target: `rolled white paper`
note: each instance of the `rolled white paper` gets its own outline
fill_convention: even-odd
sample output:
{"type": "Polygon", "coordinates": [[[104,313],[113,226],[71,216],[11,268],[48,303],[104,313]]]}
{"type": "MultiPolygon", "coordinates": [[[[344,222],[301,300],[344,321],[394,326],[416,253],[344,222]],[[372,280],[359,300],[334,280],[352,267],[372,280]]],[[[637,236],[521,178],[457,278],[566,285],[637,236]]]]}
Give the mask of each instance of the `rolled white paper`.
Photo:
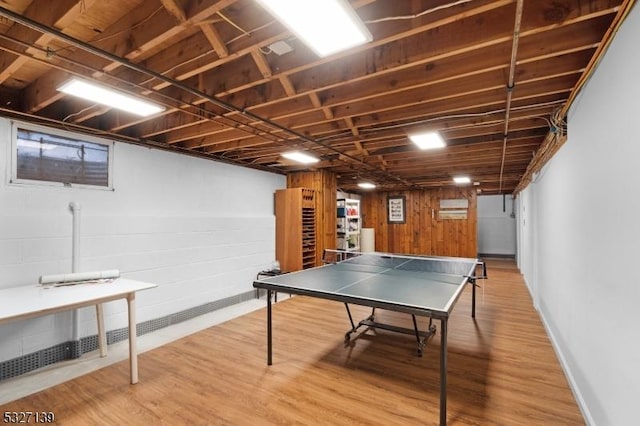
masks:
{"type": "Polygon", "coordinates": [[[39,280],[41,284],[64,283],[71,282],[76,282],[103,279],[118,278],[120,275],[118,270],[107,270],[103,271],[99,271],[75,273],[49,275],[41,276],[39,280]]]}

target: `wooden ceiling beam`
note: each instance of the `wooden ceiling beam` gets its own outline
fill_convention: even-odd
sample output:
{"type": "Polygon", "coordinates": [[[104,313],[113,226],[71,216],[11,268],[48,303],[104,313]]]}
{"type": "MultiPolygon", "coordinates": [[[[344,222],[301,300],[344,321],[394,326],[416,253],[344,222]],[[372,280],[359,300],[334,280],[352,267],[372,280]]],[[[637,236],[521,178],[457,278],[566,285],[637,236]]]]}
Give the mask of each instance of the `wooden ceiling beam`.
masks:
{"type": "MultiPolygon", "coordinates": [[[[450,101],[421,104],[406,108],[401,108],[373,115],[365,115],[358,117],[358,123],[361,130],[373,130],[377,127],[385,127],[379,123],[410,123],[402,127],[406,130],[411,128],[411,122],[420,122],[425,120],[442,119],[448,116],[457,116],[463,114],[483,114],[487,112],[500,110],[503,106],[505,95],[502,90],[495,90],[470,98],[467,103],[450,101]]],[[[515,107],[519,106],[518,101],[528,104],[544,103],[564,98],[569,90],[563,87],[550,94],[540,94],[536,93],[525,96],[520,94],[514,98],[515,107]]]]}
{"type": "Polygon", "coordinates": [[[278,77],[280,82],[285,92],[288,97],[293,97],[297,95],[296,89],[290,79],[287,75],[282,75],[278,77]]]}
{"type": "MultiPolygon", "coordinates": [[[[472,175],[469,177],[476,178],[470,168],[470,164],[480,170],[486,170],[501,162],[501,156],[479,160],[474,160],[466,163],[446,162],[439,167],[421,167],[417,165],[413,167],[403,167],[399,165],[392,166],[395,175],[407,180],[411,180],[419,178],[422,176],[435,176],[444,174],[451,176],[458,174],[467,174],[472,175]]],[[[520,170],[524,169],[531,159],[529,155],[524,157],[518,158],[513,161],[509,158],[505,158],[505,166],[510,165],[516,167],[520,170]]]]}
{"type": "MultiPolygon", "coordinates": [[[[239,0],[225,11],[225,22],[214,16],[179,28],[158,44],[136,54],[136,61],[144,60],[144,67],[184,83],[172,85],[170,81],[149,79],[141,69],[133,70],[98,59],[89,72],[101,77],[106,69],[119,79],[162,91],[171,112],[163,113],[160,120],[129,119],[113,110],[98,118],[97,108],[74,118],[98,129],[116,129],[127,136],[150,135],[157,141],[266,170],[285,172],[293,168],[282,163],[279,154],[290,145],[311,150],[322,158],[318,167],[348,176],[363,170],[379,178],[381,187],[392,188],[421,181],[447,183],[452,172],[486,174],[486,182],[498,179],[494,175],[500,166],[501,124],[500,111],[504,109],[506,75],[515,1],[476,1],[415,19],[381,22],[369,25],[375,38],[371,44],[333,57],[317,59],[297,39],[287,38],[294,48],[293,54],[266,56],[264,48],[273,36],[287,34],[277,22],[272,24],[252,1],[239,0]],[[441,129],[450,146],[438,153],[422,153],[407,141],[406,132],[417,125],[441,129]],[[220,58],[200,26],[213,24],[219,33],[217,44],[226,48],[227,57],[220,58]],[[226,111],[213,105],[212,96],[234,105],[226,111]],[[202,94],[182,89],[181,85],[197,88],[202,94]],[[170,55],[155,54],[170,47],[170,55]],[[322,141],[322,147],[305,137],[322,141]]],[[[569,0],[563,7],[545,2],[527,2],[520,40],[518,68],[505,160],[504,172],[521,177],[548,129],[547,118],[564,103],[604,35],[619,5],[603,0],[593,0],[587,7],[576,0],[569,0]]],[[[144,35],[156,31],[160,15],[175,22],[192,19],[192,9],[202,9],[204,1],[166,0],[163,5],[151,0],[134,0],[142,5],[112,26],[108,19],[102,21],[98,45],[112,47],[119,56],[132,53],[131,46],[138,46],[144,35]]],[[[422,11],[425,3],[418,1],[370,3],[359,11],[364,20],[422,11]]],[[[51,44],[62,51],[50,61],[53,69],[65,66],[62,55],[82,60],[91,56],[54,39],[51,44]]],[[[18,54],[37,65],[21,67],[12,84],[19,84],[47,67],[28,51],[18,54]]],[[[63,116],[86,106],[67,99],[41,112],[48,116],[63,116]]],[[[89,38],[89,25],[72,30],[89,38]]],[[[511,175],[505,178],[505,188],[509,187],[511,175]]],[[[47,98],[36,99],[46,105],[47,98]]],[[[97,15],[86,19],[99,21],[97,15]]],[[[340,184],[352,185],[341,178],[340,184]]]]}
{"type": "MultiPolygon", "coordinates": [[[[351,49],[347,52],[337,54],[311,62],[298,62],[292,69],[282,68],[282,72],[290,74],[314,67],[324,63],[329,63],[333,61],[351,56],[358,52],[363,52],[369,50],[374,47],[379,46],[398,40],[402,39],[413,34],[418,34],[456,21],[463,16],[467,17],[481,14],[492,10],[499,9],[514,2],[512,0],[500,0],[472,9],[463,11],[457,14],[405,31],[398,32],[397,28],[394,26],[387,30],[381,31],[378,39],[364,46],[351,49]]],[[[210,63],[176,76],[177,80],[183,80],[197,74],[212,70],[218,69],[223,64],[215,61],[210,63]]],[[[274,42],[284,38],[285,34],[280,34],[276,37],[260,41],[246,50],[237,52],[240,55],[249,54],[256,46],[265,47],[274,42]]],[[[281,67],[285,66],[286,62],[289,58],[285,54],[281,67]]],[[[236,90],[242,90],[249,87],[241,87],[236,90]]],[[[161,88],[165,86],[161,84],[155,88],[161,88]]],[[[265,82],[261,81],[256,84],[261,84],[265,82]]],[[[215,74],[212,78],[215,82],[215,74]]]]}
{"type": "MultiPolygon", "coordinates": [[[[63,30],[70,25],[82,14],[83,2],[76,0],[62,0],[52,3],[47,0],[34,0],[24,12],[24,16],[48,26],[63,30]]],[[[53,37],[33,30],[20,24],[13,24],[6,33],[7,36],[14,38],[26,43],[38,46],[46,47],[53,37]]],[[[29,61],[29,56],[16,56],[3,51],[0,55],[0,84],[6,81],[15,72],[29,61]]],[[[42,55],[39,51],[21,48],[25,52],[37,55],[42,55]]],[[[87,8],[98,0],[88,0],[87,8]]]]}
{"type": "Polygon", "coordinates": [[[219,0],[212,4],[209,2],[189,2],[189,6],[185,11],[186,20],[182,21],[179,26],[174,26],[163,17],[153,17],[151,21],[144,25],[140,30],[136,32],[137,45],[128,53],[123,56],[130,60],[138,60],[142,59],[145,52],[153,50],[189,27],[194,26],[216,14],[218,12],[234,4],[238,0],[219,0]]]}
{"type": "MultiPolygon", "coordinates": [[[[434,72],[427,72],[421,67],[413,67],[407,72],[395,73],[379,79],[368,79],[350,86],[349,92],[342,90],[331,90],[323,92],[330,101],[331,106],[341,106],[355,101],[359,102],[379,98],[381,93],[388,95],[401,95],[405,92],[428,88],[430,96],[434,97],[432,91],[444,86],[453,87],[459,91],[459,86],[466,83],[472,86],[475,81],[478,86],[489,84],[504,86],[504,73],[507,65],[501,65],[497,63],[508,58],[497,58],[495,63],[485,63],[482,67],[478,67],[479,62],[475,61],[472,56],[464,66],[457,64],[458,60],[435,64],[434,72]]],[[[574,70],[581,70],[584,59],[594,54],[590,43],[585,49],[572,54],[565,54],[548,58],[538,61],[522,52],[521,57],[527,58],[527,63],[519,66],[519,81],[531,79],[540,76],[552,75],[557,69],[574,70]]],[[[478,53],[482,56],[497,57],[492,50],[481,49],[478,53]]]]}
{"type": "MultiPolygon", "coordinates": [[[[111,53],[119,55],[131,61],[139,61],[147,54],[154,51],[169,40],[177,37],[191,27],[208,18],[217,12],[235,3],[238,0],[220,0],[212,5],[207,2],[194,2],[190,9],[186,12],[187,20],[176,26],[164,8],[165,13],[153,13],[158,11],[158,2],[153,0],[147,0],[139,7],[106,30],[95,38],[102,38],[106,35],[119,33],[128,30],[136,23],[149,19],[134,29],[129,31],[130,37],[124,38],[110,37],[99,43],[100,48],[111,53]],[[135,44],[131,46],[131,40],[135,40],[135,44]]],[[[51,103],[47,98],[55,98],[59,96],[56,90],[51,90],[51,87],[57,87],[64,81],[59,75],[43,76],[42,81],[46,81],[47,85],[40,87],[34,87],[30,92],[38,94],[39,101],[25,100],[25,106],[28,111],[34,112],[51,103]]],[[[122,66],[119,62],[113,63],[97,58],[88,52],[74,52],[73,56],[76,61],[98,64],[106,72],[111,72],[122,66]]],[[[49,13],[48,6],[43,6],[41,9],[49,13]]],[[[137,77],[143,80],[147,77],[137,77]]]]}
{"type": "MultiPolygon", "coordinates": [[[[454,22],[462,16],[471,16],[484,13],[492,10],[500,8],[511,3],[512,1],[502,0],[488,5],[484,5],[472,10],[462,12],[453,16],[412,29],[408,32],[403,32],[389,35],[375,41],[374,45],[383,45],[388,42],[402,39],[408,34],[417,34],[448,23],[454,22]]],[[[249,54],[256,47],[265,47],[272,43],[281,39],[286,36],[286,33],[278,33],[260,40],[252,45],[236,51],[228,56],[217,61],[209,61],[205,64],[196,67],[185,73],[180,74],[170,73],[171,77],[181,81],[211,69],[220,68],[223,64],[242,56],[249,54]]],[[[297,71],[310,68],[324,62],[329,62],[338,58],[349,56],[345,53],[340,55],[335,55],[330,58],[326,58],[312,63],[302,63],[294,70],[288,70],[287,75],[297,71]]],[[[167,86],[165,82],[154,86],[154,89],[159,90],[167,86]]],[[[253,85],[266,83],[262,80],[253,80],[253,85]]],[[[215,76],[207,76],[207,80],[214,81],[218,81],[215,76]]],[[[366,50],[371,46],[368,46],[358,49],[362,51],[366,50]]],[[[367,5],[370,1],[358,2],[367,5]]],[[[267,26],[266,31],[271,29],[267,26]]],[[[217,5],[224,2],[218,2],[217,5]]]]}
{"type": "MultiPolygon", "coordinates": [[[[388,145],[384,143],[379,143],[367,145],[370,155],[384,154],[386,159],[390,162],[396,155],[399,159],[404,156],[414,156],[417,154],[424,157],[424,161],[438,161],[450,155],[454,155],[467,153],[473,155],[475,155],[487,150],[491,150],[497,147],[502,148],[503,141],[499,134],[495,134],[493,138],[470,138],[459,144],[451,145],[439,150],[429,151],[421,151],[411,143],[407,141],[401,144],[388,145]]],[[[540,144],[540,135],[544,133],[542,129],[514,131],[509,146],[515,149],[530,150],[530,147],[540,144]]]]}
{"type": "Polygon", "coordinates": [[[201,23],[200,28],[203,33],[215,51],[219,58],[225,58],[229,56],[229,52],[227,47],[224,41],[219,33],[216,29],[213,23],[201,23]]]}
{"type": "MultiPolygon", "coordinates": [[[[412,152],[413,156],[395,157],[391,157],[387,155],[384,157],[388,165],[400,172],[404,169],[411,169],[415,168],[427,171],[431,168],[445,168],[455,164],[461,164],[467,166],[470,164],[476,166],[484,162],[500,162],[502,154],[501,147],[481,152],[470,153],[457,153],[459,154],[450,153],[437,159],[423,159],[424,152],[412,152]]],[[[511,152],[508,157],[508,160],[521,159],[527,162],[531,160],[532,156],[530,151],[525,151],[511,152]]]]}
{"type": "MultiPolygon", "coordinates": [[[[384,154],[385,160],[390,162],[393,160],[406,158],[410,159],[420,157],[426,161],[430,160],[437,161],[453,156],[465,154],[474,155],[478,155],[487,150],[502,149],[502,140],[497,137],[492,140],[479,142],[471,140],[466,144],[451,146],[437,152],[428,152],[420,151],[411,144],[407,143],[393,147],[378,146],[367,150],[369,156],[376,156],[384,154]]],[[[237,158],[240,160],[247,160],[257,157],[271,155],[282,151],[282,147],[271,144],[261,146],[245,147],[241,145],[230,147],[229,151],[238,151],[237,158]]],[[[539,132],[521,132],[521,135],[517,138],[512,139],[513,147],[514,151],[519,150],[530,153],[532,147],[538,146],[540,139],[539,132]]],[[[362,156],[361,154],[352,150],[344,150],[345,154],[356,157],[362,156]]],[[[327,153],[331,156],[335,153],[327,153]]]]}
{"type": "Polygon", "coordinates": [[[334,116],[332,111],[331,108],[325,107],[322,104],[322,102],[317,94],[318,93],[313,92],[309,94],[309,97],[314,108],[319,109],[321,109],[324,115],[327,120],[333,120],[334,116]]]}
{"type": "Polygon", "coordinates": [[[258,69],[262,75],[263,78],[267,79],[273,75],[271,68],[264,55],[258,48],[251,51],[251,56],[258,69]]]}
{"type": "Polygon", "coordinates": [[[180,5],[174,0],[160,0],[165,9],[172,15],[174,16],[179,23],[183,23],[187,21],[186,13],[180,5]]]}
{"type": "MultiPolygon", "coordinates": [[[[257,48],[264,48],[273,43],[287,36],[287,33],[283,33],[271,27],[267,27],[261,32],[268,32],[260,42],[254,45],[250,45],[242,49],[229,51],[228,56],[214,60],[210,58],[203,58],[199,60],[189,61],[189,65],[195,64],[196,68],[185,66],[180,66],[184,61],[179,64],[172,66],[155,66],[151,63],[148,64],[155,69],[168,69],[172,70],[166,74],[171,78],[178,81],[184,81],[200,74],[204,74],[204,78],[208,81],[224,81],[209,77],[205,72],[213,68],[212,64],[217,64],[218,68],[225,64],[233,62],[245,56],[249,55],[257,48]],[[185,67],[189,71],[182,71],[185,67]]],[[[155,90],[161,90],[169,86],[169,83],[161,82],[150,86],[155,90]]],[[[262,84],[274,77],[266,78],[263,77],[252,81],[252,87],[262,84]]],[[[167,62],[164,57],[159,60],[167,62]]],[[[217,92],[213,93],[217,96],[221,95],[217,92]]],[[[243,85],[248,84],[244,81],[243,85]]]]}
{"type": "MultiPolygon", "coordinates": [[[[467,165],[472,164],[476,165],[482,162],[489,165],[492,161],[498,168],[502,154],[502,143],[496,142],[483,150],[466,151],[461,149],[455,150],[449,150],[436,157],[431,157],[432,153],[427,153],[417,150],[409,150],[401,154],[377,155],[370,155],[363,159],[364,163],[372,165],[384,164],[385,167],[391,167],[395,170],[401,171],[405,169],[417,168],[426,170],[430,168],[447,167],[454,165],[467,165]]],[[[228,152],[225,154],[240,161],[252,161],[281,153],[281,148],[254,150],[248,148],[228,152]]],[[[508,157],[509,161],[517,159],[526,163],[532,158],[532,148],[525,146],[508,150],[508,157]]],[[[531,146],[537,147],[539,143],[531,146]]]]}
{"type": "Polygon", "coordinates": [[[326,109],[325,111],[325,116],[326,114],[326,109]]]}
{"type": "MultiPolygon", "coordinates": [[[[439,152],[429,152],[427,160],[431,159],[437,161],[450,154],[467,153],[475,154],[498,147],[501,149],[503,141],[496,133],[493,138],[479,139],[470,138],[459,144],[449,145],[446,149],[439,152]]],[[[417,152],[415,147],[407,141],[399,143],[379,143],[367,145],[368,151],[370,155],[385,155],[387,160],[394,158],[393,155],[400,157],[403,155],[413,155],[417,152]]],[[[511,138],[508,145],[509,149],[520,149],[529,151],[540,144],[540,134],[545,132],[543,130],[529,131],[530,133],[511,138]]],[[[348,155],[353,152],[345,151],[348,155]]]]}
{"type": "MultiPolygon", "coordinates": [[[[501,57],[500,62],[493,66],[503,68],[507,67],[508,50],[511,38],[510,27],[499,31],[487,40],[477,40],[477,35],[473,34],[473,39],[467,43],[463,43],[456,32],[457,28],[444,28],[437,32],[443,40],[440,44],[435,40],[426,40],[422,43],[406,40],[396,49],[385,49],[405,52],[418,46],[429,45],[442,45],[442,53],[435,54],[422,48],[408,59],[388,60],[376,66],[374,70],[356,65],[369,63],[372,59],[366,56],[371,52],[362,52],[354,56],[349,66],[343,67],[349,70],[348,76],[344,72],[336,73],[336,66],[329,63],[312,68],[307,80],[313,84],[306,84],[300,77],[307,68],[292,72],[286,70],[286,64],[280,64],[278,68],[291,75],[292,80],[298,89],[298,93],[302,94],[311,91],[326,90],[337,86],[341,86],[348,82],[350,86],[355,85],[362,79],[369,80],[368,88],[375,87],[374,83],[370,80],[372,76],[380,76],[400,71],[404,69],[424,65],[431,74],[433,70],[452,69],[446,66],[437,66],[434,62],[468,53],[484,48],[499,46],[502,51],[499,55],[494,52],[482,56],[486,58],[501,57]],[[453,44],[452,40],[456,42],[458,49],[453,44]]],[[[567,22],[566,27],[548,26],[547,31],[557,31],[561,29],[568,33],[568,37],[557,37],[561,40],[571,40],[562,42],[562,46],[574,47],[581,40],[575,40],[575,34],[582,34],[586,32],[564,28],[572,26],[573,22],[567,22]]],[[[592,47],[597,38],[597,33],[587,32],[591,38],[584,43],[592,47]]],[[[534,42],[530,44],[529,51],[539,55],[540,51],[539,44],[534,42]]],[[[522,34],[521,37],[545,35],[543,33],[530,31],[531,34],[522,34]]],[[[391,85],[403,82],[405,78],[397,79],[392,78],[391,85]]],[[[234,92],[244,90],[248,87],[234,87],[234,92]]],[[[233,93],[228,91],[218,93],[222,95],[233,93]]],[[[562,51],[561,47],[554,47],[558,52],[562,51]]],[[[426,78],[422,69],[422,82],[426,78]]],[[[263,106],[273,108],[270,103],[263,106]]],[[[217,74],[211,78],[221,78],[217,74]]],[[[261,81],[256,83],[262,84],[265,82],[261,81]]],[[[375,60],[380,63],[380,58],[375,60]]],[[[331,99],[332,95],[326,98],[331,99]]]]}
{"type": "MultiPolygon", "coordinates": [[[[359,83],[351,81],[348,82],[350,88],[349,93],[351,97],[347,97],[340,101],[340,93],[334,93],[326,92],[329,99],[331,99],[331,104],[343,104],[367,98],[369,96],[376,96],[385,91],[377,90],[370,94],[372,86],[379,89],[379,82],[371,78],[367,78],[359,83]],[[359,93],[358,88],[360,85],[366,93],[359,93]]],[[[584,48],[578,49],[574,48],[570,50],[557,50],[557,57],[547,55],[541,59],[550,60],[546,65],[548,67],[552,66],[554,61],[563,61],[567,62],[579,60],[581,57],[590,53],[587,49],[592,49],[593,46],[594,36],[588,33],[591,38],[583,40],[576,40],[576,37],[567,37],[575,42],[584,44],[584,48]],[[572,56],[571,53],[576,53],[576,56],[572,56]],[[569,55],[569,59],[564,57],[569,55]]],[[[442,83],[447,82],[456,75],[451,70],[457,70],[460,65],[453,62],[441,64],[433,68],[440,74],[440,79],[435,75],[429,77],[427,85],[431,85],[440,82],[442,83]],[[441,70],[445,70],[443,75],[441,70]]],[[[401,90],[403,83],[407,81],[417,81],[420,79],[424,82],[424,71],[419,67],[415,67],[416,78],[409,78],[405,75],[387,77],[385,72],[381,78],[386,78],[390,80],[389,85],[400,86],[397,90],[401,90]]],[[[462,76],[471,76],[491,70],[496,70],[503,69],[507,65],[502,66],[497,63],[487,69],[481,68],[474,71],[469,71],[468,74],[463,73],[462,76]]],[[[532,69],[532,72],[539,73],[543,73],[538,64],[532,64],[536,57],[530,57],[524,56],[523,63],[527,63],[531,66],[523,69],[532,69]]],[[[264,113],[263,109],[268,107],[272,115],[273,113],[274,103],[268,102],[256,107],[248,108],[257,114],[264,113]]],[[[497,56],[496,52],[487,52],[480,48],[479,53],[481,57],[489,58],[493,58],[497,56]]],[[[532,43],[529,50],[532,55],[539,53],[539,47],[532,43]]],[[[248,102],[234,98],[228,100],[230,100],[246,106],[248,102]]],[[[508,56],[505,52],[504,57],[499,60],[502,62],[506,62],[508,56]]],[[[299,110],[299,106],[297,104],[294,109],[299,110]]],[[[347,85],[346,80],[340,84],[347,85]]],[[[504,47],[508,46],[508,43],[504,42],[504,47]]],[[[471,63],[474,61],[466,61],[465,63],[471,63]]],[[[521,48],[521,53],[525,50],[521,48]]],[[[411,89],[411,85],[406,88],[411,89]]]]}
{"type": "MultiPolygon", "coordinates": [[[[369,134],[379,127],[385,128],[383,123],[390,123],[407,131],[416,126],[416,122],[424,122],[428,120],[454,118],[461,114],[475,114],[480,115],[503,108],[505,95],[503,89],[495,89],[466,98],[461,98],[432,102],[423,102],[384,111],[373,110],[366,114],[356,118],[361,132],[366,130],[369,134]]],[[[344,130],[343,120],[339,120],[332,123],[326,123],[324,133],[319,133],[325,122],[311,112],[298,117],[278,121],[284,126],[295,129],[299,132],[307,132],[312,129],[311,135],[324,139],[336,133],[332,129],[339,130],[341,134],[344,130]]],[[[544,97],[547,93],[526,93],[522,89],[518,95],[517,100],[529,103],[545,102],[548,98],[544,97]]],[[[569,91],[566,87],[560,87],[554,93],[558,96],[569,91]]]]}
{"type": "MultiPolygon", "coordinates": [[[[405,81],[408,79],[401,77],[396,80],[394,75],[388,79],[390,79],[390,85],[398,85],[398,82],[405,81]]],[[[363,81],[362,85],[366,84],[369,89],[367,90],[371,90],[370,87],[381,87],[373,81],[368,80],[365,84],[363,81]]],[[[585,41],[585,49],[592,49],[594,44],[593,43],[593,39],[585,41]]],[[[353,86],[357,88],[358,82],[355,82],[350,78],[349,83],[350,91],[353,86]]],[[[340,101],[333,101],[337,97],[333,94],[329,94],[328,99],[332,99],[332,103],[340,101]]],[[[535,49],[529,49],[533,52],[539,52],[539,47],[535,45],[535,49]]],[[[437,69],[453,69],[451,68],[445,67],[439,66],[441,67],[434,67],[437,69]]],[[[559,50],[561,51],[557,51],[558,55],[564,55],[565,51],[559,50]]],[[[484,56],[491,58],[497,56],[494,54],[489,55],[484,56]]],[[[576,38],[573,37],[560,38],[563,39],[573,39],[572,42],[576,38]]],[[[424,73],[421,69],[422,81],[424,81],[424,73]]],[[[504,68],[504,66],[496,65],[497,69],[504,68]]],[[[256,113],[260,113],[260,109],[258,108],[254,110],[256,113]]],[[[350,102],[346,98],[344,102],[350,102]]],[[[314,79],[317,85],[317,80],[315,77],[314,79]]],[[[269,105],[270,109],[272,109],[272,105],[269,105]]],[[[319,73],[325,75],[328,73],[319,73]]],[[[482,73],[482,70],[478,71],[482,73]]],[[[594,35],[589,35],[592,37],[594,35]]]]}
{"type": "MultiPolygon", "coordinates": [[[[25,111],[33,113],[45,108],[62,97],[56,89],[71,76],[68,74],[59,70],[65,68],[82,75],[95,77],[100,75],[100,71],[110,63],[87,52],[82,52],[72,47],[58,51],[51,59],[51,63],[60,64],[60,68],[46,73],[37,79],[25,89],[25,111]],[[89,64],[97,71],[92,73],[90,70],[72,67],[62,59],[68,57],[79,63],[89,64]]],[[[126,15],[119,21],[96,37],[99,38],[126,31],[136,22],[143,19],[159,7],[156,1],[151,5],[143,5],[126,15]]],[[[116,54],[122,51],[123,44],[119,42],[120,38],[111,37],[98,44],[103,45],[110,42],[109,46],[116,54]]]]}
{"type": "MultiPolygon", "coordinates": [[[[325,109],[324,108],[323,113],[326,115],[324,116],[328,116],[331,110],[325,109]]],[[[288,95],[292,94],[290,93],[286,94],[288,95]]]]}
{"type": "MultiPolygon", "coordinates": [[[[458,118],[451,118],[441,123],[437,119],[432,122],[442,129],[439,131],[449,140],[472,136],[498,133],[502,136],[502,131],[497,132],[490,127],[495,126],[503,123],[502,111],[499,111],[495,114],[462,116],[458,118]]],[[[553,110],[561,106],[561,102],[557,102],[537,107],[521,109],[513,109],[511,116],[511,121],[515,122],[527,119],[531,120],[538,119],[539,128],[542,122],[541,117],[548,118],[553,110]]],[[[373,132],[364,132],[358,131],[361,140],[368,145],[379,140],[396,139],[407,139],[406,131],[401,127],[391,127],[386,129],[380,130],[373,132]]],[[[345,132],[342,136],[331,138],[331,145],[337,145],[343,143],[347,145],[351,143],[352,135],[345,132]]],[[[384,127],[384,123],[380,123],[380,127],[384,127]]],[[[516,127],[521,124],[515,124],[516,127]]]]}
{"type": "MultiPolygon", "coordinates": [[[[501,164],[502,154],[499,153],[491,156],[485,156],[475,159],[460,159],[444,161],[437,165],[425,166],[418,164],[393,164],[387,161],[387,168],[393,171],[394,175],[410,180],[424,176],[436,176],[445,173],[452,175],[459,174],[468,174],[475,178],[475,174],[473,168],[480,170],[486,171],[501,164]]],[[[531,160],[531,154],[525,154],[511,155],[505,159],[505,165],[510,165],[522,171],[531,160]]],[[[371,167],[378,167],[377,161],[370,161],[365,164],[371,167]]],[[[331,170],[337,173],[339,171],[331,170]]]]}
{"type": "MultiPolygon", "coordinates": [[[[539,72],[536,74],[539,75],[539,72]]],[[[278,118],[280,117],[275,117],[278,118]]],[[[539,69],[538,71],[540,71],[539,69]]],[[[314,124],[316,124],[315,122],[314,124]]]]}
{"type": "Polygon", "coordinates": [[[349,128],[350,129],[353,136],[359,136],[359,131],[357,127],[354,123],[351,117],[347,117],[344,119],[348,129],[349,128]]]}
{"type": "MultiPolygon", "coordinates": [[[[202,147],[209,146],[208,151],[213,152],[217,152],[224,151],[228,149],[226,145],[217,141],[217,134],[211,134],[212,142],[205,142],[206,139],[199,142],[198,146],[202,147]]],[[[248,136],[244,137],[240,136],[235,142],[241,146],[245,144],[252,147],[268,144],[268,142],[254,137],[248,136]]],[[[403,141],[406,141],[406,136],[403,130],[392,130],[392,132],[396,132],[396,135],[401,133],[403,141]]],[[[503,102],[503,97],[500,96],[495,102],[499,105],[503,102]]],[[[398,116],[407,116],[407,112],[398,111],[398,116]]],[[[306,127],[298,128],[297,131],[306,132],[306,127]]],[[[393,116],[390,120],[392,122],[397,120],[397,116],[393,116]]],[[[515,112],[513,117],[519,117],[521,113],[515,112]]],[[[351,138],[347,138],[348,140],[347,144],[350,145],[351,138]]],[[[381,119],[380,124],[384,125],[385,121],[381,119]]],[[[474,120],[481,120],[481,118],[477,118],[474,120]]],[[[372,137],[368,135],[364,138],[372,137]]],[[[186,145],[192,147],[196,145],[186,145]]],[[[223,143],[225,138],[221,139],[223,143]]],[[[515,100],[517,104],[518,99],[515,100]]],[[[459,111],[463,113],[466,111],[459,111]]],[[[472,118],[467,120],[473,120],[472,118]]]]}

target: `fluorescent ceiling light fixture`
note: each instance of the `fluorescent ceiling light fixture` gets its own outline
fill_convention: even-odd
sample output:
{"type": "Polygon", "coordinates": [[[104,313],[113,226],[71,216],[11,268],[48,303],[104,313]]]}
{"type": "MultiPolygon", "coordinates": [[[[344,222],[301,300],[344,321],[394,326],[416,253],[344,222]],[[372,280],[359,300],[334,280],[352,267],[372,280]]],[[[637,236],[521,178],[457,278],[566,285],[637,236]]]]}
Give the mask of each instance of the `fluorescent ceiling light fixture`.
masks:
{"type": "Polygon", "coordinates": [[[260,5],[275,17],[319,56],[324,57],[371,41],[373,37],[364,24],[346,0],[256,0],[260,5]]]}
{"type": "Polygon", "coordinates": [[[358,186],[363,189],[372,189],[376,188],[376,185],[370,182],[362,182],[358,183],[358,186]]]}
{"type": "Polygon", "coordinates": [[[419,148],[424,150],[442,148],[446,146],[446,144],[438,132],[429,132],[425,133],[409,135],[409,137],[419,148]]]}
{"type": "Polygon", "coordinates": [[[282,156],[288,159],[301,163],[306,164],[310,164],[315,163],[319,161],[319,159],[310,155],[297,151],[284,153],[283,152],[282,156]]]}
{"type": "Polygon", "coordinates": [[[143,100],[85,80],[74,78],[57,88],[57,90],[67,94],[79,97],[89,101],[126,111],[139,116],[149,116],[164,111],[164,107],[143,100]]]}
{"type": "Polygon", "coordinates": [[[453,178],[453,179],[456,184],[467,184],[471,183],[471,179],[467,176],[457,176],[453,178]]]}

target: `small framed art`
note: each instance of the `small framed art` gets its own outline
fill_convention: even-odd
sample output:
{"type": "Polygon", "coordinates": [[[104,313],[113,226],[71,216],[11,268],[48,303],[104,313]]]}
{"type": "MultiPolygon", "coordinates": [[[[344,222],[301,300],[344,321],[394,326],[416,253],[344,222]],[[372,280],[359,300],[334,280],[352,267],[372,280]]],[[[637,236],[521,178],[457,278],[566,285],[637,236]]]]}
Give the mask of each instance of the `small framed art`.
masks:
{"type": "Polygon", "coordinates": [[[406,200],[405,196],[388,196],[387,202],[388,206],[388,223],[393,224],[402,224],[406,222],[406,200]]]}

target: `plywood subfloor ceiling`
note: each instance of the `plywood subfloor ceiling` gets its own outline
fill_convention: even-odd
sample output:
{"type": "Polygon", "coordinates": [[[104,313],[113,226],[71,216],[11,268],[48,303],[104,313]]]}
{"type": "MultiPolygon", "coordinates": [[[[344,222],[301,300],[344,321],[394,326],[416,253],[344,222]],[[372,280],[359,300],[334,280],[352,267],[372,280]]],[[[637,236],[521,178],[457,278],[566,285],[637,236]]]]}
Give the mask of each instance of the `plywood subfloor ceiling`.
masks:
{"type": "Polygon", "coordinates": [[[336,172],[339,189],[355,191],[360,180],[374,181],[380,190],[387,191],[450,186],[454,175],[469,175],[483,194],[513,193],[545,141],[564,136],[566,108],[632,1],[578,0],[482,0],[442,1],[354,0],[350,2],[373,35],[372,43],[325,58],[319,58],[252,0],[55,0],[0,0],[0,114],[18,119],[28,120],[280,173],[302,169],[281,157],[281,153],[295,149],[309,150],[322,159],[314,168],[336,172]],[[143,119],[64,95],[55,89],[76,74],[125,91],[145,96],[167,107],[165,113],[143,119]],[[439,129],[449,146],[437,151],[419,151],[406,135],[420,129],[439,129]],[[279,55],[269,46],[283,40],[293,51],[279,55]]]}

